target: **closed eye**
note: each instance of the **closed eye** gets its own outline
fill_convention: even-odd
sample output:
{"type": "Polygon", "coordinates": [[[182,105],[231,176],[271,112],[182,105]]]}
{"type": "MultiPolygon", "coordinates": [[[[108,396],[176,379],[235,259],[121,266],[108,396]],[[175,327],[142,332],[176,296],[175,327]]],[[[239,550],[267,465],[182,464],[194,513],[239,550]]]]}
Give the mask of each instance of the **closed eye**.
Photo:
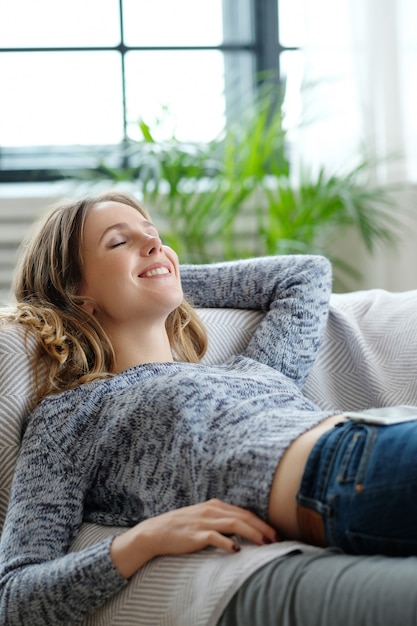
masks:
{"type": "Polygon", "coordinates": [[[125,241],[120,241],[118,242],[110,245],[111,250],[112,249],[114,249],[125,244],[127,242],[125,241]]]}

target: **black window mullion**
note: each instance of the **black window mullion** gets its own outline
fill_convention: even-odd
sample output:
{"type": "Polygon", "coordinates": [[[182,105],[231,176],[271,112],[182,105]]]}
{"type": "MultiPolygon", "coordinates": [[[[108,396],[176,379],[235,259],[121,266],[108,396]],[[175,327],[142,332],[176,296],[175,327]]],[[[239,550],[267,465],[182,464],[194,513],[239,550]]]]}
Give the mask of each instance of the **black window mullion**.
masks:
{"type": "Polygon", "coordinates": [[[262,82],[264,76],[266,72],[276,77],[279,82],[280,78],[280,59],[279,59],[281,48],[279,44],[278,21],[278,0],[254,0],[254,14],[256,45],[256,74],[258,82],[262,82]]]}
{"type": "MultiPolygon", "coordinates": [[[[121,56],[121,69],[122,91],[122,104],[123,126],[123,145],[127,145],[128,141],[128,133],[127,129],[128,125],[127,116],[127,106],[126,83],[126,74],[125,65],[126,47],[124,37],[124,25],[123,4],[123,0],[119,0],[119,16],[120,38],[120,44],[119,49],[121,56]]],[[[122,161],[123,167],[129,167],[128,158],[125,150],[123,150],[122,161]]]]}
{"type": "MultiPolygon", "coordinates": [[[[288,48],[282,47],[279,42],[278,7],[279,0],[244,0],[243,32],[250,21],[253,28],[252,37],[233,37],[233,28],[239,28],[232,23],[236,15],[236,6],[235,1],[224,0],[224,22],[228,20],[224,40],[219,46],[127,46],[124,39],[123,8],[123,0],[119,0],[120,43],[116,46],[96,46],[88,47],[80,46],[33,48],[0,48],[0,52],[29,52],[116,51],[120,54],[122,88],[123,145],[114,146],[114,152],[120,155],[126,152],[122,147],[129,141],[128,134],[126,75],[125,61],[127,52],[137,50],[200,50],[218,49],[225,54],[225,76],[226,118],[234,118],[236,103],[244,104],[242,97],[242,92],[256,89],[256,84],[262,81],[262,77],[267,73],[280,79],[280,53],[288,48]],[[243,58],[239,52],[253,57],[253,75],[249,76],[245,84],[238,84],[242,73],[238,71],[243,58]]],[[[59,170],[59,149],[56,156],[57,170],[52,170],[45,162],[43,169],[41,162],[43,158],[41,148],[35,155],[35,149],[28,147],[26,158],[32,153],[35,160],[37,154],[39,166],[31,170],[25,169],[25,154],[22,149],[22,160],[19,167],[19,149],[6,149],[0,145],[0,182],[32,180],[56,180],[64,175],[59,170]]],[[[61,146],[62,154],[72,154],[71,147],[61,146]]],[[[84,157],[80,154],[80,169],[85,169],[84,157]]],[[[74,161],[79,157],[75,154],[74,161]]]]}

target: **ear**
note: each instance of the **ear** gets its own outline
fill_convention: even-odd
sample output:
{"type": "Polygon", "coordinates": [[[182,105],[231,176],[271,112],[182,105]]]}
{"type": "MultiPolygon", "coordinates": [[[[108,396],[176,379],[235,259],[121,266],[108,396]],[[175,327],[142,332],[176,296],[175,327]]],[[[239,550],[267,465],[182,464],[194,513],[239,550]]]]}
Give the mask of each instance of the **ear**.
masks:
{"type": "Polygon", "coordinates": [[[95,311],[94,305],[93,301],[88,298],[82,302],[81,307],[91,315],[93,315],[95,311]]]}
{"type": "Polygon", "coordinates": [[[94,300],[87,295],[87,287],[83,284],[78,290],[77,296],[79,300],[79,303],[83,309],[91,315],[93,315],[95,311],[94,300]]]}

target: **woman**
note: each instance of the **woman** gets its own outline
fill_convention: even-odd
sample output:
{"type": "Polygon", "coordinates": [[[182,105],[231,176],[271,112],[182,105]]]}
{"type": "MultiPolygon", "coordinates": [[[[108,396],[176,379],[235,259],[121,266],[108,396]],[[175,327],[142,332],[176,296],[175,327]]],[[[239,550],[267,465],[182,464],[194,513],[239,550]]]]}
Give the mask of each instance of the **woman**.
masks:
{"type": "MultiPolygon", "coordinates": [[[[49,379],[38,395],[41,402],[28,419],[1,543],[0,580],[0,609],[8,624],[75,623],[94,611],[126,584],[129,578],[157,555],[193,553],[211,545],[232,553],[241,550],[235,536],[270,549],[264,563],[293,550],[293,544],[276,544],[278,538],[310,541],[319,545],[339,545],[347,551],[356,551],[343,532],[346,506],[340,506],[341,529],[333,521],[325,483],[343,467],[342,487],[354,490],[360,449],[370,447],[366,427],[352,425],[342,416],[320,411],[299,391],[315,358],[326,323],[331,280],[329,263],[323,258],[303,256],[230,263],[210,267],[210,293],[197,268],[184,283],[206,305],[261,308],[267,313],[243,354],[226,363],[212,368],[199,363],[206,346],[205,332],[192,308],[184,300],[177,255],[161,243],[157,230],[140,204],[125,194],[109,193],[57,209],[46,219],[25,252],[16,279],[17,319],[38,334],[41,351],[39,358],[48,360],[49,379]],[[126,527],[126,531],[79,553],[67,552],[83,520],[126,527]],[[342,457],[336,465],[328,462],[336,453],[342,457]],[[325,491],[322,501],[316,493],[325,491]]],[[[401,538],[402,553],[414,553],[415,532],[401,538]]],[[[358,507],[365,520],[356,536],[369,529],[368,516],[358,507]]],[[[381,551],[372,540],[361,551],[381,551]]]]}

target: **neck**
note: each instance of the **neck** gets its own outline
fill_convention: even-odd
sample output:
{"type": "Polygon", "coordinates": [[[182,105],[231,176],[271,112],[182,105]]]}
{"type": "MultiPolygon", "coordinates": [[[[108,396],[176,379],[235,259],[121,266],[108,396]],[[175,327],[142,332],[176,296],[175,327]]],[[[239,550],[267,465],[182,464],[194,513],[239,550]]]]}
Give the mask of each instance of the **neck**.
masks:
{"type": "Polygon", "coordinates": [[[162,333],[160,328],[148,328],[146,332],[109,333],[115,353],[115,366],[114,371],[117,373],[140,364],[149,363],[171,362],[173,359],[171,348],[166,331],[164,326],[162,333]]]}

